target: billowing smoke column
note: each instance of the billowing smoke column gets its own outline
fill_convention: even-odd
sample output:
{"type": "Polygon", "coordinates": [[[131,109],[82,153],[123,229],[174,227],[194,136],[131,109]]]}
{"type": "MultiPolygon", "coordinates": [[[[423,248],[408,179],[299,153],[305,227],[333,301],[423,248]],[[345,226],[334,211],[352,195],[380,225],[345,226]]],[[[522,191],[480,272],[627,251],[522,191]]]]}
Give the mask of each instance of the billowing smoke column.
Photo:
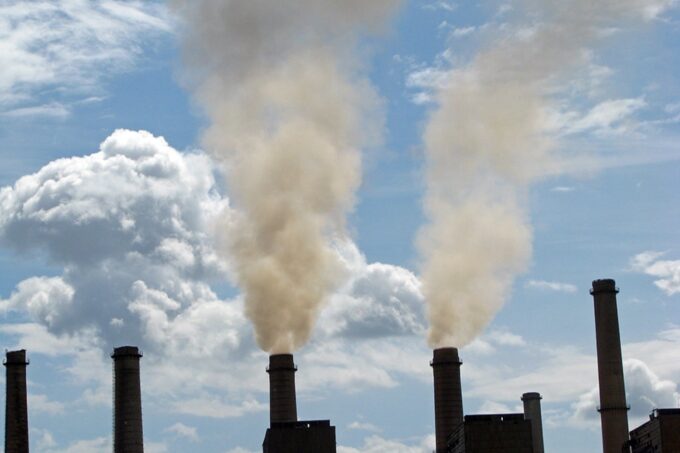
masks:
{"type": "Polygon", "coordinates": [[[588,48],[607,26],[658,14],[668,2],[661,0],[552,0],[541,2],[527,0],[534,20],[531,28],[518,31],[477,55],[468,66],[451,71],[446,86],[437,93],[438,106],[431,116],[425,130],[427,190],[424,209],[430,221],[419,234],[419,246],[423,260],[421,272],[430,321],[429,341],[432,347],[463,346],[471,341],[488,323],[504,302],[514,277],[525,269],[531,255],[532,234],[525,205],[526,193],[532,182],[551,172],[559,171],[558,159],[553,156],[556,144],[550,137],[551,94],[559,92],[560,80],[568,70],[587,62],[588,48]]]}
{"type": "Polygon", "coordinates": [[[459,358],[457,348],[441,348],[434,350],[433,358],[431,365],[433,369],[434,381],[435,425],[436,447],[436,453],[447,453],[447,442],[450,436],[462,425],[464,418],[460,369],[462,363],[459,358]]]}
{"type": "Polygon", "coordinates": [[[239,214],[237,219],[225,219],[225,236],[239,282],[245,293],[246,313],[255,326],[257,340],[262,349],[273,353],[289,353],[306,342],[324,297],[338,282],[338,263],[328,244],[335,235],[343,235],[345,215],[352,206],[360,177],[360,148],[379,138],[381,126],[377,98],[367,81],[357,75],[358,61],[352,56],[357,33],[378,27],[400,0],[299,0],[285,1],[257,0],[172,0],[184,26],[187,83],[194,88],[198,100],[209,116],[210,124],[204,135],[204,146],[223,164],[230,195],[239,214]]]}
{"type": "Polygon", "coordinates": [[[618,290],[615,285],[615,281],[610,279],[593,280],[591,293],[594,299],[594,308],[596,331],[600,404],[599,409],[601,420],[603,447],[603,453],[620,453],[629,436],[625,387],[616,296],[618,290]]]}
{"type": "Polygon", "coordinates": [[[4,363],[6,370],[6,399],[5,422],[5,453],[29,453],[29,436],[27,402],[26,369],[28,363],[25,350],[7,351],[4,363]]]}

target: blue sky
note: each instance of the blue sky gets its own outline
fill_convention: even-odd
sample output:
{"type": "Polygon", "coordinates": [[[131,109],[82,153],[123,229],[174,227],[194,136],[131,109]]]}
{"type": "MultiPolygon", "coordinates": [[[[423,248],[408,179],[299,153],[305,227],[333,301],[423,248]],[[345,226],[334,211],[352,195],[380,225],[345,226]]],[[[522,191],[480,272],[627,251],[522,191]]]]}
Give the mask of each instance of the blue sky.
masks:
{"type": "MultiPolygon", "coordinates": [[[[487,124],[485,115],[503,119],[497,129],[525,126],[521,98],[491,100],[487,109],[460,101],[466,78],[492,68],[514,88],[520,80],[541,106],[541,139],[548,139],[546,165],[515,180],[507,171],[528,169],[521,150],[502,145],[484,161],[514,194],[519,221],[530,234],[530,251],[511,264],[501,261],[498,269],[512,268],[500,307],[461,351],[465,413],[520,411],[522,392],[537,391],[543,395],[545,441],[548,452],[600,452],[594,326],[589,284],[595,278],[616,278],[631,427],[639,425],[654,407],[679,407],[680,250],[678,246],[680,173],[679,15],[677,2],[670,0],[625,0],[624,12],[601,1],[598,19],[588,24],[549,2],[378,1],[347,30],[360,38],[332,44],[351,54],[351,81],[365,83],[376,95],[364,127],[381,131],[382,139],[360,143],[363,169],[353,208],[346,213],[347,234],[332,241],[343,278],[321,308],[308,341],[296,351],[299,415],[306,419],[330,418],[337,429],[339,452],[431,452],[434,428],[427,308],[422,286],[423,252],[416,244],[422,227],[433,221],[422,206],[434,184],[427,173],[438,151],[427,141],[429,126],[446,101],[469,124],[487,124]],[[558,34],[559,49],[537,41],[558,34]],[[542,67],[550,55],[563,57],[542,67]],[[513,73],[512,61],[526,65],[513,73]]],[[[266,354],[258,348],[239,285],[239,261],[223,246],[224,233],[241,208],[205,134],[217,122],[199,84],[206,60],[187,58],[182,21],[161,2],[62,0],[0,3],[0,301],[0,337],[6,349],[25,347],[29,354],[29,404],[32,447],[43,452],[110,451],[111,406],[110,350],[128,342],[141,346],[146,451],[258,452],[267,424],[266,354]]],[[[455,149],[465,131],[452,121],[452,179],[466,181],[455,149]]],[[[241,38],[236,30],[218,49],[228,56],[241,38]]],[[[223,88],[228,96],[246,86],[235,75],[223,88]]],[[[500,224],[484,250],[502,250],[494,239],[506,237],[500,224]]],[[[583,11],[584,1],[570,0],[571,11],[583,11]]],[[[460,233],[452,242],[464,246],[467,240],[460,233]]]]}

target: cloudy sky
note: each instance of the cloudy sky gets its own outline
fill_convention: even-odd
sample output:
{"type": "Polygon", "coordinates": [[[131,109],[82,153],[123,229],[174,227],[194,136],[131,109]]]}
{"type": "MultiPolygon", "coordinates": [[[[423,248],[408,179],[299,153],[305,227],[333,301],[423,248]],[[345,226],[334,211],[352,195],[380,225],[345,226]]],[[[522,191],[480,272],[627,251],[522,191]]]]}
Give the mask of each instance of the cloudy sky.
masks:
{"type": "Polygon", "coordinates": [[[185,1],[68,0],[27,2],[3,0],[0,5],[0,338],[5,349],[26,348],[29,355],[29,417],[32,448],[41,452],[105,452],[111,449],[111,350],[132,343],[143,349],[142,376],[146,451],[259,452],[268,420],[267,349],[286,348],[253,327],[278,309],[257,305],[247,295],[260,290],[247,261],[268,238],[260,200],[267,200],[268,181],[286,181],[293,170],[302,189],[283,201],[301,200],[292,226],[308,233],[325,254],[296,285],[324,282],[325,300],[294,307],[304,313],[302,332],[289,342],[296,349],[299,415],[305,419],[332,419],[341,452],[431,452],[434,428],[430,361],[432,344],[466,345],[461,350],[465,413],[520,411],[522,392],[541,392],[547,452],[600,452],[594,326],[590,282],[597,278],[616,278],[631,427],[641,424],[653,408],[680,405],[680,209],[680,4],[673,0],[531,1],[375,0],[370,3],[294,0],[288,8],[262,0],[185,1]],[[254,159],[280,149],[285,158],[254,159]]]}

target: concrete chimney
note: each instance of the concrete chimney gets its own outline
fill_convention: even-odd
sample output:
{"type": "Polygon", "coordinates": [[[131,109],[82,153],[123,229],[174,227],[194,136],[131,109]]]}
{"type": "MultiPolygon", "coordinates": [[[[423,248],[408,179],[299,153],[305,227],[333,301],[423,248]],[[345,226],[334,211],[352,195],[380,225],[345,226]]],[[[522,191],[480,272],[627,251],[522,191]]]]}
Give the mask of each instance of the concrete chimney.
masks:
{"type": "Polygon", "coordinates": [[[114,453],[143,453],[143,432],[140,377],[140,360],[142,356],[137,347],[129,346],[115,348],[112,356],[114,363],[114,453]]]}
{"type": "Polygon", "coordinates": [[[26,369],[28,363],[25,350],[7,351],[4,365],[6,368],[6,408],[5,431],[5,453],[29,453],[29,445],[27,402],[26,369]]]}
{"type": "Polygon", "coordinates": [[[522,398],[521,398],[524,408],[524,419],[531,422],[532,433],[533,453],[544,453],[543,433],[542,426],[541,404],[540,402],[542,398],[540,394],[536,392],[523,393],[522,398]]]}
{"type": "Polygon", "coordinates": [[[431,365],[433,369],[434,381],[435,423],[436,445],[436,453],[446,453],[448,439],[464,421],[460,369],[462,363],[459,358],[457,348],[445,348],[435,349],[431,365]]]}
{"type": "Polygon", "coordinates": [[[297,421],[295,377],[296,368],[292,354],[275,354],[270,356],[267,371],[269,375],[270,387],[270,424],[284,422],[293,422],[297,421]]]}
{"type": "Polygon", "coordinates": [[[591,293],[594,299],[594,306],[596,333],[600,402],[599,410],[601,419],[603,446],[603,453],[620,453],[629,437],[628,421],[627,416],[628,407],[626,401],[616,296],[618,290],[615,285],[615,281],[611,279],[593,280],[591,293]]]}

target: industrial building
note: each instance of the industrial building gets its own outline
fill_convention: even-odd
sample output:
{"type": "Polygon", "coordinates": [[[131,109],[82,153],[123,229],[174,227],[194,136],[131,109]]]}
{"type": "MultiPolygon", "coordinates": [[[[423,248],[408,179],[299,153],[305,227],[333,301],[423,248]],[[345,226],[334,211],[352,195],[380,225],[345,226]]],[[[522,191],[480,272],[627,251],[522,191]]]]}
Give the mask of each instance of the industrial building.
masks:
{"type": "Polygon", "coordinates": [[[335,427],[330,425],[330,420],[298,421],[297,416],[295,374],[297,370],[292,354],[275,354],[270,356],[267,371],[269,375],[270,391],[270,427],[267,429],[263,443],[263,453],[336,453],[335,427]]]}
{"type": "Polygon", "coordinates": [[[431,364],[434,377],[435,431],[436,445],[436,453],[543,453],[543,441],[540,403],[541,395],[534,392],[524,394],[522,398],[525,413],[507,414],[485,414],[464,416],[463,407],[460,369],[462,364],[456,348],[440,348],[434,350],[431,364]]]}
{"type": "Polygon", "coordinates": [[[630,432],[630,441],[631,453],[657,453],[680,452],[680,409],[657,409],[652,412],[649,421],[630,432]]]}
{"type": "Polygon", "coordinates": [[[534,453],[531,421],[526,419],[522,413],[513,413],[511,414],[494,414],[468,415],[464,417],[464,423],[449,440],[447,452],[456,453],[498,453],[502,452],[523,453],[534,453]]]}
{"type": "MultiPolygon", "coordinates": [[[[436,453],[544,453],[541,407],[541,395],[535,391],[522,394],[523,413],[464,415],[461,379],[461,361],[456,347],[434,349],[431,364],[433,372],[435,420],[436,453]]],[[[594,307],[600,401],[599,411],[602,425],[603,453],[680,453],[680,409],[655,409],[646,423],[628,432],[628,406],[626,402],[616,296],[618,291],[613,279],[593,280],[591,292],[594,300],[594,307]]],[[[297,368],[292,354],[272,354],[266,371],[269,375],[270,421],[262,445],[263,453],[336,453],[336,432],[329,420],[298,420],[295,379],[297,368]]],[[[141,352],[135,346],[116,347],[112,353],[114,375],[113,379],[114,421],[113,433],[114,453],[144,453],[140,371],[141,352]]],[[[6,351],[5,453],[29,453],[29,435],[26,380],[27,360],[25,350],[6,351]]]]}

